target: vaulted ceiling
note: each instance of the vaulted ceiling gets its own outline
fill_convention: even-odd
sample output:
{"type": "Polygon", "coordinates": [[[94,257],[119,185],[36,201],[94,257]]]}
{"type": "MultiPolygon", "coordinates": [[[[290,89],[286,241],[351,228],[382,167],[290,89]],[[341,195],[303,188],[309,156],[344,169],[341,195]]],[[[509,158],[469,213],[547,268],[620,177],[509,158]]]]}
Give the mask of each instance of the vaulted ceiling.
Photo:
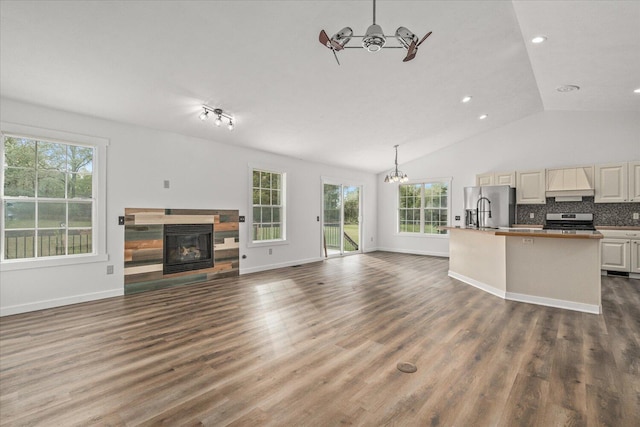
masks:
{"type": "Polygon", "coordinates": [[[399,162],[405,162],[543,110],[640,111],[640,95],[632,92],[640,86],[640,1],[377,1],[376,22],[390,35],[401,25],[421,36],[433,30],[414,60],[403,64],[404,49],[386,49],[373,54],[359,48],[341,51],[339,67],[330,51],[317,41],[321,28],[331,35],[347,25],[361,35],[372,22],[372,1],[6,1],[0,1],[0,93],[5,97],[59,109],[314,161],[382,173],[392,166],[394,144],[400,144],[399,162]],[[202,103],[228,111],[236,117],[236,129],[231,132],[198,119],[202,103]],[[546,35],[547,42],[535,45],[529,42],[534,35],[546,35]],[[578,85],[579,91],[557,92],[561,85],[578,85]],[[465,94],[474,97],[467,104],[459,102],[465,94]]]}

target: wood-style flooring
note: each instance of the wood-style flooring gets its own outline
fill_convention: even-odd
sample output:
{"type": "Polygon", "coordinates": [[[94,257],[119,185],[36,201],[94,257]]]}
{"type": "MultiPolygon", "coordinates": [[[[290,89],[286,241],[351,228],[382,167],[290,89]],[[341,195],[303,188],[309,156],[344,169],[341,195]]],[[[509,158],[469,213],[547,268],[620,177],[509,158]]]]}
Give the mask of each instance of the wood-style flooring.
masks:
{"type": "Polygon", "coordinates": [[[221,280],[0,318],[0,425],[88,426],[93,425],[325,426],[344,425],[453,426],[640,426],[640,280],[603,277],[603,315],[594,315],[503,300],[447,277],[448,259],[378,252],[221,280]],[[417,373],[402,373],[396,368],[398,362],[415,363],[417,373]]]}

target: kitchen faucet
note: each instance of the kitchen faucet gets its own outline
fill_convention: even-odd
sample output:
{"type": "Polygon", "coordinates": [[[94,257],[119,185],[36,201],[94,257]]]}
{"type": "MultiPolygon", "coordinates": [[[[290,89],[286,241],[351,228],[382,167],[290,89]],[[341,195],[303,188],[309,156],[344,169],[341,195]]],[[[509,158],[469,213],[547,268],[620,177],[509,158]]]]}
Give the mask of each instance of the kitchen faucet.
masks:
{"type": "MultiPolygon", "coordinates": [[[[481,224],[481,220],[480,213],[483,213],[488,212],[488,218],[492,218],[491,211],[491,201],[486,197],[481,197],[477,200],[476,207],[476,212],[477,226],[478,228],[482,228],[481,224]],[[488,211],[484,210],[480,211],[479,208],[480,203],[484,200],[488,201],[489,206],[489,210],[488,211]]],[[[484,209],[484,204],[483,207],[484,209]]]]}

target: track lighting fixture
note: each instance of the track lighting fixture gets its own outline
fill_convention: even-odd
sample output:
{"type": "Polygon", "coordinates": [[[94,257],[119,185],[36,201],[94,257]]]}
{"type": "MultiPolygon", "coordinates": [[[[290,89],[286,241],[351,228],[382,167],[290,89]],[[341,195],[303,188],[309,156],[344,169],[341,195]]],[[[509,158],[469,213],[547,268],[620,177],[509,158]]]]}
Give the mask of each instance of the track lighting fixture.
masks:
{"type": "Polygon", "coordinates": [[[384,180],[385,183],[394,183],[398,182],[403,183],[408,181],[409,179],[407,175],[401,171],[398,170],[397,150],[399,145],[395,145],[395,169],[389,172],[386,176],[384,180]]]}
{"type": "Polygon", "coordinates": [[[216,117],[214,123],[218,128],[223,123],[223,119],[227,120],[228,124],[227,126],[229,130],[233,130],[235,126],[234,124],[235,120],[233,116],[219,108],[213,108],[206,105],[202,105],[203,110],[200,114],[200,119],[204,121],[208,118],[210,112],[216,117]]]}

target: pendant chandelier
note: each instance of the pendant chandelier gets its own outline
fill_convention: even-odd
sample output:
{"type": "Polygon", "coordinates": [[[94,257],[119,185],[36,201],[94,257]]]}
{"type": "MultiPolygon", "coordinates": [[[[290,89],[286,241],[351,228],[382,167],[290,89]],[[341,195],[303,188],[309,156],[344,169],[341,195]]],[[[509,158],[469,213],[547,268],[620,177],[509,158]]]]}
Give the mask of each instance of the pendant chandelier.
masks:
{"type": "Polygon", "coordinates": [[[386,176],[384,180],[385,183],[394,183],[398,182],[403,183],[408,181],[409,179],[407,175],[401,171],[398,170],[398,146],[400,145],[395,145],[395,169],[390,171],[386,176]]]}

